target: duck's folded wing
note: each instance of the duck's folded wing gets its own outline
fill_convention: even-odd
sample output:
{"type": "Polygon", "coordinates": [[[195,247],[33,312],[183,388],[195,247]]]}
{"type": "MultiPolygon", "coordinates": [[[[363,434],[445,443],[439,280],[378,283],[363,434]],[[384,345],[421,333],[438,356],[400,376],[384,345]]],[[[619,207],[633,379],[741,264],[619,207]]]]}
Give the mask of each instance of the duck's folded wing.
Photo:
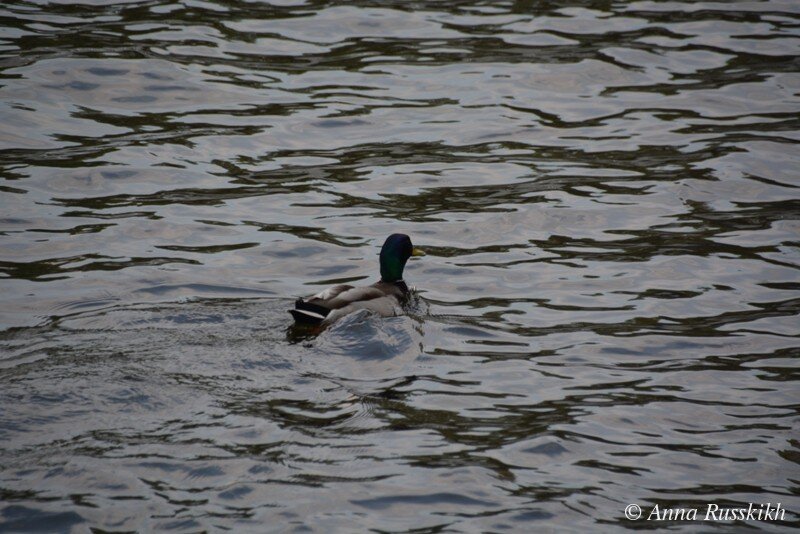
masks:
{"type": "Polygon", "coordinates": [[[323,322],[329,323],[351,313],[361,310],[367,310],[384,317],[398,316],[401,312],[399,302],[396,297],[383,294],[382,295],[368,300],[359,300],[333,310],[332,309],[323,322]]]}
{"type": "Polygon", "coordinates": [[[345,284],[338,284],[330,287],[308,298],[307,301],[314,302],[325,306],[325,302],[335,298],[345,292],[354,288],[353,286],[345,284]]]}
{"type": "Polygon", "coordinates": [[[301,298],[296,301],[293,309],[289,311],[297,322],[311,324],[319,324],[328,316],[332,308],[329,304],[331,300],[353,288],[353,286],[343,284],[339,284],[326,289],[306,299],[301,298]]]}
{"type": "Polygon", "coordinates": [[[386,293],[374,287],[371,286],[367,287],[352,287],[340,293],[321,304],[332,309],[336,309],[344,307],[354,303],[364,302],[386,296],[386,293]]]}

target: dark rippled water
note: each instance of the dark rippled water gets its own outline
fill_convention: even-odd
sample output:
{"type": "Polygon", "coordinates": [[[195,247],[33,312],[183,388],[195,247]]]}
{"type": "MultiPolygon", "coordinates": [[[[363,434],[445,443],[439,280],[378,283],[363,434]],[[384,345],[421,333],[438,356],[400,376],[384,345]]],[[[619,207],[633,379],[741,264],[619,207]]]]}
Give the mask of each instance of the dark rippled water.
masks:
{"type": "Polygon", "coordinates": [[[788,529],[800,514],[799,356],[800,352],[800,3],[794,0],[731,2],[419,2],[81,1],[10,0],[0,13],[0,532],[271,531],[489,532],[667,527],[681,530],[788,529]],[[286,310],[295,298],[336,282],[367,283],[377,277],[377,248],[390,232],[407,232],[428,256],[410,263],[405,278],[419,289],[407,315],[383,320],[356,314],[316,336],[293,330],[286,310]],[[624,508],[735,506],[768,502],[788,509],[782,521],[725,523],[628,521],[624,508]]]}

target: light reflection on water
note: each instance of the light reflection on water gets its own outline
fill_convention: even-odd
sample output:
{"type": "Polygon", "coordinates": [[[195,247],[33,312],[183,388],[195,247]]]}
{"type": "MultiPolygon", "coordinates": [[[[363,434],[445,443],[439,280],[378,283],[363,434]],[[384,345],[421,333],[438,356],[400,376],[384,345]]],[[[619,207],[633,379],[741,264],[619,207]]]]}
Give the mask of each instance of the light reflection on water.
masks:
{"type": "Polygon", "coordinates": [[[136,530],[511,531],[637,527],[622,515],[626,505],[689,507],[779,502],[790,512],[785,522],[757,524],[776,530],[798,520],[798,327],[798,173],[800,8],[793,2],[507,2],[442,4],[435,2],[88,2],[13,2],[0,7],[0,288],[0,531],[136,530]],[[336,282],[367,283],[376,276],[378,245],[394,231],[407,232],[428,256],[409,263],[405,278],[419,289],[407,316],[382,320],[355,314],[318,335],[293,328],[286,310],[295,298],[336,282]]]}

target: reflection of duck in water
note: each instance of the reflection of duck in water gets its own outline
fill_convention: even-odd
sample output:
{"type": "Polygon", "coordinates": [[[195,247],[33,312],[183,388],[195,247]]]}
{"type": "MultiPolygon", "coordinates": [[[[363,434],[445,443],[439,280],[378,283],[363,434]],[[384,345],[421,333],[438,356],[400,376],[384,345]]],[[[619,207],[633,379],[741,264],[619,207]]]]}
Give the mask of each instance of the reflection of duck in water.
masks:
{"type": "Polygon", "coordinates": [[[386,240],[380,252],[380,268],[381,280],[369,286],[359,287],[348,285],[335,285],[305,300],[301,298],[295,302],[295,309],[289,310],[296,322],[314,325],[330,323],[345,315],[362,309],[372,311],[382,316],[393,316],[399,314],[399,306],[409,293],[408,287],[403,280],[403,271],[407,261],[412,256],[420,256],[425,254],[421,250],[414,248],[409,237],[404,234],[392,234],[386,240]]]}

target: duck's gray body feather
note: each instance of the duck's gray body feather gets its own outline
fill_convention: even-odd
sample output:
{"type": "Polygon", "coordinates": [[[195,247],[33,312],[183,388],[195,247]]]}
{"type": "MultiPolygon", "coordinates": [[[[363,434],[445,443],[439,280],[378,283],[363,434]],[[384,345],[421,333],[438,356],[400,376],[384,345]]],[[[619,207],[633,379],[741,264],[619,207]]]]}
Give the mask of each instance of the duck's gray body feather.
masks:
{"type": "Polygon", "coordinates": [[[298,322],[302,322],[316,324],[332,322],[350,313],[364,309],[385,317],[394,316],[401,313],[401,305],[408,292],[406,285],[401,280],[393,283],[380,281],[369,286],[356,287],[343,284],[330,287],[321,292],[306,299],[298,299],[295,304],[295,309],[289,311],[298,322]]]}

